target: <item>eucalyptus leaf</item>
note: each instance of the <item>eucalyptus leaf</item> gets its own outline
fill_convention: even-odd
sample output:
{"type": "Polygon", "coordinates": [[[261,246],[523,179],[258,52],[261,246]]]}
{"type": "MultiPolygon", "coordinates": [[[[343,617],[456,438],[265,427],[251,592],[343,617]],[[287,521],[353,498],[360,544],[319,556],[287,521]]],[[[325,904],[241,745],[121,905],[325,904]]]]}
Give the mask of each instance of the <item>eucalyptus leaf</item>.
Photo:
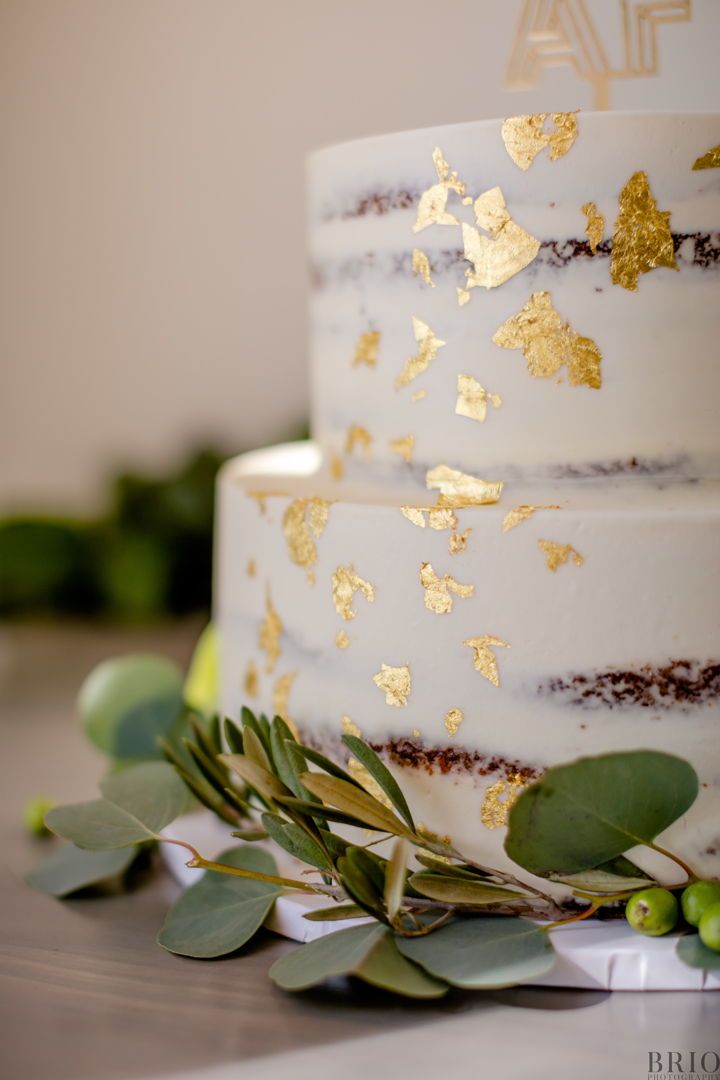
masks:
{"type": "Polygon", "coordinates": [[[696,933],[680,936],[676,948],[676,953],[679,959],[688,966],[692,968],[715,971],[720,970],[720,953],[707,948],[696,933]]]}
{"type": "Polygon", "coordinates": [[[404,955],[420,965],[429,973],[455,986],[471,989],[488,989],[505,987],[539,978],[552,968],[555,956],[549,937],[541,928],[526,919],[514,917],[494,916],[457,919],[422,937],[397,939],[397,946],[404,955]]]}
{"type": "Polygon", "coordinates": [[[286,953],[272,965],[269,972],[271,979],[284,990],[299,991],[321,983],[330,978],[354,973],[374,946],[386,932],[384,926],[375,921],[360,926],[341,929],[286,953]]]}
{"type": "Polygon", "coordinates": [[[26,880],[32,887],[58,898],[69,895],[81,889],[100,883],[124,873],[136,858],[140,849],[136,846],[104,851],[90,851],[81,849],[73,845],[63,845],[59,847],[45,860],[28,874],[26,880]]]}
{"type": "Polygon", "coordinates": [[[434,977],[405,957],[398,949],[397,940],[389,930],[378,941],[353,973],[364,981],[381,989],[407,997],[416,998],[437,998],[445,995],[449,989],[448,983],[434,977]]]}
{"type": "MultiPolygon", "coordinates": [[[[265,800],[271,802],[276,798],[290,795],[289,789],[271,772],[246,755],[230,755],[220,755],[220,759],[225,765],[236,773],[265,800]]],[[[253,738],[255,737],[251,730],[246,729],[244,742],[246,747],[248,746],[248,737],[253,738]]]]}
{"type": "Polygon", "coordinates": [[[332,906],[316,909],[310,909],[303,914],[303,918],[309,921],[317,922],[351,920],[362,918],[367,919],[369,914],[361,907],[353,903],[338,904],[332,906]]]}
{"type": "MultiPolygon", "coordinates": [[[[168,914],[158,937],[158,943],[170,952],[197,958],[214,958],[234,952],[243,946],[262,927],[281,888],[267,882],[241,878],[213,871],[206,871],[199,881],[182,894],[168,914]]],[[[253,847],[236,846],[225,851],[217,858],[219,862],[261,873],[277,875],[275,860],[266,851],[253,847]]]]}
{"type": "Polygon", "coordinates": [[[591,869],[616,857],[637,844],[648,844],[690,808],[698,793],[697,775],[688,763],[676,757],[655,751],[632,751],[581,759],[570,764],[552,768],[521,794],[510,811],[505,849],[510,858],[530,872],[538,874],[572,874],[591,869]]]}
{"type": "Polygon", "coordinates": [[[266,813],[262,817],[262,822],[270,837],[285,850],[295,857],[308,864],[323,870],[332,869],[331,860],[318,843],[308,835],[306,831],[298,825],[292,822],[288,822],[278,815],[266,813]]]}
{"type": "Polygon", "coordinates": [[[473,880],[462,876],[444,875],[429,870],[413,873],[409,879],[409,884],[421,894],[431,899],[452,904],[480,906],[513,902],[527,900],[527,895],[511,889],[489,884],[479,879],[473,880]]]}
{"type": "Polygon", "coordinates": [[[412,832],[416,831],[415,826],[410,810],[403,794],[397,782],[379,757],[372,748],[359,737],[345,733],[342,737],[345,744],[357,760],[361,762],[376,781],[412,832]]]}
{"type": "Polygon", "coordinates": [[[337,778],[320,773],[305,772],[300,778],[302,783],[314,794],[342,812],[362,821],[365,825],[382,832],[387,832],[394,835],[409,836],[408,828],[388,809],[376,799],[362,789],[337,778]]]}

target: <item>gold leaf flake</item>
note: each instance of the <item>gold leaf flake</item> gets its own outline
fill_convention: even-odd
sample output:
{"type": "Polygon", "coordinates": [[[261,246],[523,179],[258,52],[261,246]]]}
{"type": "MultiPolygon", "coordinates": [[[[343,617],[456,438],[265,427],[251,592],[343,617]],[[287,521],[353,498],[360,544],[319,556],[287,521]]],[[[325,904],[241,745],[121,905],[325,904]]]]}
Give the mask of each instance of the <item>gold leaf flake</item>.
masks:
{"type": "Polygon", "coordinates": [[[340,649],[345,649],[350,645],[350,641],[347,635],[344,630],[339,630],[336,635],[335,640],[336,646],[340,649]]]}
{"type": "Polygon", "coordinates": [[[552,541],[539,539],[537,544],[545,556],[548,569],[555,573],[559,567],[567,563],[571,557],[575,565],[579,567],[583,565],[584,559],[570,544],[562,544],[552,541]]]}
{"type": "Polygon", "coordinates": [[[282,621],[273,606],[269,588],[266,593],[266,613],[260,627],[258,641],[259,647],[267,654],[266,671],[271,674],[281,653],[280,640],[283,629],[282,621]]]}
{"type": "Polygon", "coordinates": [[[507,152],[516,165],[525,172],[540,152],[549,147],[549,158],[554,161],[565,155],[573,145],[578,133],[577,121],[574,113],[563,113],[524,115],[508,118],[502,124],[501,133],[507,152]],[[545,131],[545,123],[550,115],[553,130],[545,131]]]}
{"type": "Polygon", "coordinates": [[[359,738],[362,737],[359,727],[353,722],[349,716],[343,715],[341,718],[341,727],[344,734],[348,734],[359,738]]]}
{"type": "Polygon", "coordinates": [[[638,276],[660,267],[678,270],[675,258],[673,240],[670,228],[670,211],[658,211],[645,171],[638,171],[631,177],[619,195],[619,210],[612,241],[610,273],[612,281],[630,291],[637,290],[638,276]]]}
{"type": "Polygon", "coordinates": [[[465,196],[465,183],[458,178],[457,173],[451,171],[439,148],[435,148],[432,157],[437,172],[438,182],[434,184],[421,195],[418,206],[417,218],[413,228],[414,233],[434,224],[445,225],[457,224],[457,218],[446,210],[448,197],[451,190],[461,196],[465,196]]]}
{"type": "Polygon", "coordinates": [[[256,563],[254,559],[250,559],[247,564],[246,569],[246,573],[248,577],[253,578],[255,577],[257,572],[256,563]]]}
{"type": "Polygon", "coordinates": [[[330,458],[329,467],[331,479],[337,481],[342,480],[344,473],[344,466],[341,457],[336,454],[332,454],[330,458]]]}
{"type": "Polygon", "coordinates": [[[461,307],[468,303],[471,298],[471,293],[467,289],[456,287],[457,298],[458,300],[458,305],[461,307]]]}
{"type": "Polygon", "coordinates": [[[489,393],[472,375],[458,374],[457,379],[457,389],[458,395],[455,410],[456,414],[482,422],[486,419],[488,402],[496,409],[502,405],[502,399],[500,395],[489,393]]]}
{"type": "Polygon", "coordinates": [[[455,708],[451,708],[445,715],[444,720],[444,724],[448,734],[451,738],[456,735],[464,718],[462,710],[455,708]]]}
{"type": "Polygon", "coordinates": [[[414,728],[411,733],[412,737],[415,738],[419,738],[421,737],[421,733],[419,729],[415,728],[414,728]]]}
{"type": "Polygon", "coordinates": [[[488,829],[492,829],[507,825],[510,809],[528,783],[520,774],[512,774],[506,779],[499,780],[488,788],[485,794],[481,808],[481,821],[488,829]]]}
{"type": "Polygon", "coordinates": [[[439,351],[446,343],[435,336],[430,327],[413,315],[412,320],[414,336],[419,347],[418,352],[406,360],[402,370],[395,380],[395,387],[400,388],[408,384],[428,368],[430,362],[436,358],[439,351]]]}
{"type": "MultiPolygon", "coordinates": [[[[480,233],[476,227],[462,222],[464,258],[473,265],[466,270],[467,290],[477,287],[492,288],[500,286],[530,264],[538,254],[541,242],[513,221],[508,211],[500,188],[496,187],[485,192],[475,201],[474,208],[478,227],[492,234],[488,237],[480,233]]],[[[466,302],[459,294],[458,298],[461,303],[466,302]]]]}
{"type": "Polygon", "coordinates": [[[378,359],[378,353],[381,335],[379,331],[368,331],[359,336],[352,362],[352,366],[364,365],[371,368],[376,367],[378,359]]]}
{"type": "Polygon", "coordinates": [[[440,491],[439,502],[442,507],[460,507],[470,505],[481,505],[497,503],[501,495],[503,486],[502,481],[486,481],[468,474],[465,474],[446,465],[439,465],[425,473],[427,489],[440,491]]]}
{"type": "Polygon", "coordinates": [[[601,352],[591,339],[576,334],[554,308],[549,291],[534,292],[527,303],[517,315],[511,317],[499,327],[492,338],[494,344],[507,349],[521,349],[527,362],[528,370],[533,377],[546,378],[555,375],[563,366],[567,365],[569,381],[572,385],[584,385],[597,390],[601,385],[601,352]]]}
{"type": "Polygon", "coordinates": [[[593,254],[597,251],[599,243],[603,240],[605,227],[605,219],[598,211],[595,202],[589,202],[584,204],[581,208],[586,217],[586,226],[585,231],[589,241],[591,250],[593,254]]]}
{"type": "Polygon", "coordinates": [[[248,661],[243,684],[245,694],[250,698],[257,698],[259,690],[259,677],[257,667],[252,659],[248,661]]]}
{"type": "Polygon", "coordinates": [[[374,587],[355,573],[354,566],[351,564],[347,566],[339,566],[332,576],[332,592],[335,609],[342,618],[347,621],[354,619],[357,613],[353,608],[354,595],[359,590],[368,602],[373,602],[375,597],[374,587]]]}
{"type": "Polygon", "coordinates": [[[381,671],[373,675],[373,680],[380,689],[385,692],[385,701],[388,706],[402,707],[407,705],[407,699],[411,691],[411,675],[409,666],[405,665],[397,667],[391,666],[381,663],[381,671]]]}
{"type": "Polygon", "coordinates": [[[410,400],[414,403],[419,401],[425,398],[427,394],[427,390],[421,389],[416,391],[411,395],[410,400]]]}
{"type": "Polygon", "coordinates": [[[473,585],[461,585],[450,575],[438,576],[429,562],[423,562],[419,574],[420,582],[424,590],[424,598],[425,606],[431,611],[437,614],[443,614],[451,612],[453,605],[452,593],[461,598],[469,598],[473,596],[475,589],[473,585]]]}
{"type": "Polygon", "coordinates": [[[435,284],[432,280],[430,263],[427,254],[418,248],[414,248],[412,254],[412,268],[413,272],[419,275],[424,283],[434,288],[435,284]]]}
{"type": "Polygon", "coordinates": [[[344,450],[346,454],[350,454],[354,452],[359,447],[366,460],[370,460],[372,453],[371,447],[373,440],[373,436],[363,427],[359,425],[352,425],[347,432],[344,450]]]}
{"type": "Polygon", "coordinates": [[[507,532],[529,518],[536,512],[542,510],[558,510],[562,508],[558,505],[533,505],[521,504],[510,511],[504,516],[502,524],[502,531],[507,532]]]}
{"type": "Polygon", "coordinates": [[[491,649],[496,648],[510,648],[509,643],[491,635],[485,635],[478,637],[463,640],[463,645],[468,646],[474,650],[474,657],[473,661],[475,669],[494,686],[498,687],[500,683],[497,661],[491,649]]]}
{"type": "Polygon", "coordinates": [[[693,171],[697,171],[709,169],[720,168],[720,144],[708,150],[704,155],[697,158],[692,167],[693,171]]]}
{"type": "Polygon", "coordinates": [[[468,539],[472,531],[472,528],[467,528],[461,534],[453,531],[449,539],[449,553],[452,554],[460,553],[466,550],[468,539]]]}
{"type": "Polygon", "coordinates": [[[404,461],[410,463],[415,443],[415,436],[411,434],[400,438],[388,441],[391,452],[398,454],[404,461]]]}
{"type": "Polygon", "coordinates": [[[247,493],[248,497],[254,499],[257,503],[260,514],[265,515],[267,508],[266,500],[269,493],[260,491],[248,491],[247,493]]]}
{"type": "Polygon", "coordinates": [[[316,497],[308,498],[295,499],[287,508],[283,518],[283,530],[291,560],[307,571],[309,581],[315,581],[311,570],[317,561],[317,549],[314,538],[319,538],[324,530],[328,520],[330,502],[316,497]]]}
{"type": "Polygon", "coordinates": [[[423,507],[403,506],[399,508],[403,515],[416,526],[423,528],[427,526],[437,531],[448,529],[454,530],[457,524],[457,518],[450,508],[442,507],[423,507]]]}
{"type": "Polygon", "coordinates": [[[295,671],[280,676],[275,682],[272,693],[272,705],[274,714],[280,716],[289,726],[297,738],[297,730],[288,713],[288,703],[290,691],[299,672],[295,671]]]}

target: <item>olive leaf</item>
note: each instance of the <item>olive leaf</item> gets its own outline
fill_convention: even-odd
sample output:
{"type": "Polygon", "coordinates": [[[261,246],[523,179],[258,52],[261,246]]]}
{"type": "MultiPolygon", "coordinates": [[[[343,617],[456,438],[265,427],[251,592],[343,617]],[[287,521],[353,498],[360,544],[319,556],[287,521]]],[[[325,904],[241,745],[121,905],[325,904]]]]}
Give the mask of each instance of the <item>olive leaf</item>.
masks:
{"type": "Polygon", "coordinates": [[[676,954],[683,963],[692,968],[707,970],[720,970],[720,953],[707,948],[696,933],[680,936],[676,948],[676,954]]]}
{"type": "Polygon", "coordinates": [[[272,767],[270,759],[270,755],[266,750],[263,742],[257,734],[254,728],[247,726],[243,732],[244,755],[259,766],[267,771],[272,772],[272,767]]]}
{"type": "Polygon", "coordinates": [[[285,821],[281,816],[265,812],[262,816],[262,822],[269,836],[281,847],[295,857],[308,864],[323,870],[332,869],[332,863],[329,857],[318,843],[300,826],[295,823],[285,821]]]}
{"type": "MultiPolygon", "coordinates": [[[[263,925],[281,888],[268,882],[243,878],[207,870],[199,881],[182,894],[168,914],[157,940],[168,951],[185,956],[200,958],[214,958],[234,952],[243,946],[263,925]]],[[[218,862],[260,873],[277,875],[276,863],[268,852],[254,847],[236,846],[223,852],[218,858],[218,862]]]]}
{"type": "Polygon", "coordinates": [[[400,909],[405,889],[406,872],[408,849],[407,841],[399,836],[394,842],[390,858],[386,868],[384,887],[384,904],[389,917],[392,921],[400,909]]]}
{"type": "Polygon", "coordinates": [[[336,866],[346,893],[361,907],[381,922],[388,922],[384,909],[383,892],[384,881],[381,875],[379,882],[376,876],[376,868],[358,856],[361,849],[349,847],[346,854],[337,859],[336,866]]]}
{"type": "Polygon", "coordinates": [[[343,734],[342,740],[354,756],[371,774],[405,822],[411,831],[415,833],[415,825],[409,808],[405,798],[397,782],[373,749],[359,737],[349,734],[343,734]]]}
{"type": "Polygon", "coordinates": [[[320,773],[307,772],[300,775],[300,780],[311,792],[340,811],[360,820],[363,824],[379,831],[401,836],[410,836],[408,828],[389,810],[380,802],[361,788],[342,780],[320,773]]]}
{"type": "Polygon", "coordinates": [[[332,776],[345,781],[358,787],[362,787],[353,777],[342,768],[319,752],[307,746],[298,743],[294,748],[304,759],[314,764],[332,776]]]}
{"type": "Polygon", "coordinates": [[[505,849],[510,858],[530,872],[542,875],[576,873],[597,867],[638,844],[649,844],[692,805],[698,793],[698,778],[692,767],[684,760],[657,751],[632,751],[581,759],[570,764],[552,768],[521,794],[511,809],[505,849]]]}
{"type": "MultiPolygon", "coordinates": [[[[276,799],[290,794],[289,789],[271,772],[246,755],[230,754],[223,754],[218,757],[226,766],[235,772],[264,799],[270,802],[276,799]]],[[[248,747],[248,736],[255,737],[251,729],[245,729],[245,746],[248,747]]]]}
{"type": "Polygon", "coordinates": [[[69,844],[63,844],[27,875],[26,880],[30,885],[38,890],[59,898],[69,895],[79,890],[108,880],[124,873],[139,854],[140,848],[135,846],[104,851],[88,851],[69,844]]]}
{"type": "Polygon", "coordinates": [[[471,905],[475,906],[523,901],[527,900],[527,895],[511,889],[489,884],[479,879],[474,880],[458,875],[443,875],[430,871],[420,871],[410,875],[409,884],[424,896],[434,900],[461,905],[471,905]]]}
{"type": "Polygon", "coordinates": [[[361,907],[353,903],[345,903],[341,904],[335,904],[329,907],[313,909],[307,911],[302,915],[305,920],[318,922],[350,920],[361,918],[368,919],[368,913],[361,907]]]}
{"type": "Polygon", "coordinates": [[[293,796],[277,796],[275,800],[281,807],[297,814],[335,822],[365,829],[366,823],[358,818],[326,806],[319,802],[312,802],[308,800],[297,799],[293,796]]]}
{"type": "Polygon", "coordinates": [[[231,719],[226,717],[224,721],[223,729],[227,744],[232,754],[243,754],[244,750],[244,743],[241,729],[231,719]]]}
{"type": "Polygon", "coordinates": [[[548,874],[548,878],[570,886],[575,890],[589,893],[604,894],[612,894],[642,888],[653,883],[654,879],[624,856],[620,856],[594,868],[568,875],[548,874]]]}
{"type": "Polygon", "coordinates": [[[555,955],[547,934],[534,923],[519,917],[492,916],[488,917],[460,918],[423,937],[399,938],[397,944],[403,955],[421,965],[425,970],[455,986],[471,989],[500,988],[535,979],[547,973],[553,966],[555,955]]]}

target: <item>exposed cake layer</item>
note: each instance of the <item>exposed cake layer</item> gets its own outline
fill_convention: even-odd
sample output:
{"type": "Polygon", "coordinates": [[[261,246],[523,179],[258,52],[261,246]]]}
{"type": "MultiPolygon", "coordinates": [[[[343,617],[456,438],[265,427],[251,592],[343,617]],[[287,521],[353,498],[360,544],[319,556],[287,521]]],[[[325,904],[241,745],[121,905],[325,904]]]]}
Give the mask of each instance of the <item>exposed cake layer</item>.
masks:
{"type": "Polygon", "coordinates": [[[720,171],[693,167],[720,139],[718,114],[576,114],[515,122],[489,121],[390,135],[329,148],[314,155],[309,166],[310,247],[312,267],[311,338],[314,436],[345,459],[346,476],[364,473],[388,483],[394,474],[422,484],[427,469],[442,463],[493,479],[657,473],[675,477],[720,476],[720,432],[716,420],[720,365],[708,361],[720,338],[720,171]]]}
{"type": "Polygon", "coordinates": [[[233,716],[243,704],[288,716],[311,742],[337,748],[343,728],[358,729],[397,771],[419,818],[480,858],[499,858],[506,801],[526,782],[552,764],[611,750],[650,747],[678,754],[695,765],[703,786],[699,802],[670,839],[705,872],[720,873],[720,746],[717,735],[720,718],[720,488],[714,484],[563,485],[563,492],[509,485],[496,505],[453,508],[423,506],[409,494],[347,489],[339,502],[332,486],[318,479],[319,450],[310,444],[254,453],[229,464],[221,476],[216,605],[222,652],[223,708],[233,716]]]}

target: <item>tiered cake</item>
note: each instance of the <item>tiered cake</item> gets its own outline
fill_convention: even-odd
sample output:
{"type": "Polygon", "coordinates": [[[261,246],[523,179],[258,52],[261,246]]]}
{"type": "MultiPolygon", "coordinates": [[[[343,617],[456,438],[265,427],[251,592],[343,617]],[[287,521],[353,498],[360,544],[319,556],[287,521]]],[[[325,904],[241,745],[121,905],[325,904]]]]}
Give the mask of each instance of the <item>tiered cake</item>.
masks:
{"type": "Polygon", "coordinates": [[[229,463],[221,477],[216,601],[225,711],[235,716],[242,704],[287,716],[308,743],[337,756],[343,729],[361,733],[396,771],[417,818],[471,855],[500,866],[507,808],[523,786],[552,764],[615,749],[650,747],[682,755],[697,768],[703,789],[694,809],[665,839],[706,875],[720,871],[720,115],[567,113],[474,123],[369,139],[321,151],[311,160],[309,181],[314,443],[262,450],[229,463]]]}

